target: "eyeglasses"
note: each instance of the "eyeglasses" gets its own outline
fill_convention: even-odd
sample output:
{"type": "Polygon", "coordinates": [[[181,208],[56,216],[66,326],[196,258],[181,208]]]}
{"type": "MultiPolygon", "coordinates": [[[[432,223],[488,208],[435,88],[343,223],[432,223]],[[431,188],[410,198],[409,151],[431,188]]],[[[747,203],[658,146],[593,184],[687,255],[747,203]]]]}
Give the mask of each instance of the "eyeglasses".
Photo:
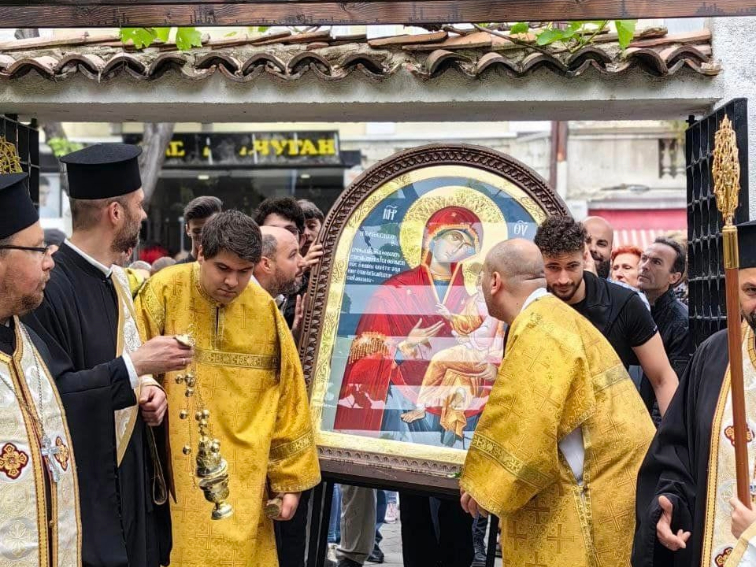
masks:
{"type": "Polygon", "coordinates": [[[52,255],[58,250],[58,246],[54,245],[50,245],[43,247],[30,247],[14,245],[0,245],[0,249],[29,251],[40,253],[44,255],[52,255]]]}

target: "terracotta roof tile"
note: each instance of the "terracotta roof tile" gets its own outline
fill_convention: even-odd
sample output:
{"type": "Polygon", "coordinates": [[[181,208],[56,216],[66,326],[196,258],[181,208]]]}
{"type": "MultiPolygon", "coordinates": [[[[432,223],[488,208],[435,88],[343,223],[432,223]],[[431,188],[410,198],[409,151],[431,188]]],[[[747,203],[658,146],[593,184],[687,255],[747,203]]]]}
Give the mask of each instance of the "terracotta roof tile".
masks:
{"type": "Polygon", "coordinates": [[[328,30],[294,34],[286,31],[253,38],[239,37],[207,41],[203,47],[180,53],[173,43],[156,44],[142,51],[122,45],[116,35],[78,35],[0,43],[0,79],[19,79],[32,72],[51,80],[63,80],[79,73],[94,81],[103,82],[126,76],[142,80],[156,80],[167,74],[176,74],[188,80],[204,80],[217,72],[232,82],[249,82],[264,74],[287,80],[296,80],[310,73],[325,81],[339,81],[352,74],[380,81],[404,70],[426,81],[452,70],[472,79],[491,72],[499,72],[511,77],[522,77],[542,68],[566,77],[577,77],[592,69],[601,74],[616,75],[635,67],[655,76],[668,77],[684,69],[705,76],[718,75],[721,66],[712,59],[711,34],[708,30],[673,35],[658,27],[638,31],[631,46],[623,51],[618,47],[616,34],[603,32],[591,44],[573,53],[559,43],[545,48],[535,47],[535,34],[520,34],[513,40],[480,31],[466,34],[444,31],[367,40],[366,35],[332,36],[328,30]]]}

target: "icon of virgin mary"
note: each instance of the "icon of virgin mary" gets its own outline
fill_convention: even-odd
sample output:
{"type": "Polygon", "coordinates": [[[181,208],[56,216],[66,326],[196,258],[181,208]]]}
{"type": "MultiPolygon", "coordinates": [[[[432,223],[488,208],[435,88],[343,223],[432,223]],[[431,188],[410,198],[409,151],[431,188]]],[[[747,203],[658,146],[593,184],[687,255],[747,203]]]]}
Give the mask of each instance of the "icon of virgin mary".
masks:
{"type": "MultiPolygon", "coordinates": [[[[373,294],[357,326],[340,390],[334,430],[378,435],[382,430],[394,430],[393,425],[387,427],[386,402],[390,392],[392,396],[402,398],[400,406],[415,407],[422,382],[434,354],[457,343],[449,320],[440,314],[439,304],[452,313],[461,313],[471,297],[465,287],[462,263],[482,250],[483,230],[480,218],[469,209],[459,206],[447,206],[436,211],[429,218],[423,231],[420,262],[417,267],[397,274],[381,284],[373,294]]],[[[431,415],[438,412],[438,408],[427,408],[431,415]]]]}

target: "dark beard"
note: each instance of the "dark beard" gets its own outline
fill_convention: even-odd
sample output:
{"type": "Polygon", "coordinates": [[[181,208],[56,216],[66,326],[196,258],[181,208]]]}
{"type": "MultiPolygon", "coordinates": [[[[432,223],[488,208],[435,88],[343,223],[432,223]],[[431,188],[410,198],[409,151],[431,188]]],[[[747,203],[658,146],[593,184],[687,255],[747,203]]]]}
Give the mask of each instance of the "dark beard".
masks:
{"type": "Polygon", "coordinates": [[[610,274],[611,267],[611,263],[610,259],[605,261],[600,261],[596,263],[597,276],[603,279],[608,279],[610,274]]]}
{"type": "Polygon", "coordinates": [[[122,254],[130,250],[139,246],[139,231],[135,234],[126,229],[130,227],[126,227],[119,233],[116,236],[113,240],[113,252],[117,252],[118,254],[122,254]]]}
{"type": "Polygon", "coordinates": [[[115,237],[112,246],[113,251],[120,254],[128,252],[131,249],[137,249],[139,242],[139,234],[141,227],[141,223],[136,223],[132,217],[128,217],[128,221],[124,227],[115,237]]]}
{"type": "MultiPolygon", "coordinates": [[[[16,299],[11,306],[11,314],[21,317],[36,310],[42,303],[44,298],[43,292],[33,295],[27,294],[16,299]]],[[[12,286],[9,277],[7,280],[0,285],[0,297],[10,297],[12,286]]]]}
{"type": "Polygon", "coordinates": [[[756,331],[756,311],[754,311],[749,314],[744,314],[744,318],[748,323],[752,330],[756,331]]]}
{"type": "Polygon", "coordinates": [[[574,296],[577,292],[579,288],[579,285],[572,287],[570,292],[568,296],[564,296],[559,294],[556,290],[552,289],[551,286],[547,286],[547,291],[551,293],[556,297],[561,300],[565,302],[569,302],[574,296]]]}
{"type": "Polygon", "coordinates": [[[41,305],[44,298],[43,294],[39,294],[38,296],[25,296],[21,299],[20,306],[20,310],[16,315],[22,316],[30,313],[35,310],[41,305]]]}
{"type": "Polygon", "coordinates": [[[285,281],[277,272],[275,282],[275,291],[279,292],[274,295],[282,295],[287,296],[295,294],[300,290],[301,286],[301,279],[297,278],[291,281],[285,281]]]}

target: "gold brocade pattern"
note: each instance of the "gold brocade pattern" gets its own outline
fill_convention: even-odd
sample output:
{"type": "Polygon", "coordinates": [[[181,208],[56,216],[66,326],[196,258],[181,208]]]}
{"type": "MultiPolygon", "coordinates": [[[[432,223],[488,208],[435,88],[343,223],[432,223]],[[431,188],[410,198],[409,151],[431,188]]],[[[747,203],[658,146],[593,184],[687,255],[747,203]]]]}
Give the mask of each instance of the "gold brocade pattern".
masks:
{"type": "MultiPolygon", "coordinates": [[[[118,300],[119,307],[118,336],[116,351],[116,356],[121,356],[125,353],[131,353],[137,350],[142,344],[136,324],[132,297],[126,273],[119,267],[113,266],[112,279],[118,300]]],[[[134,429],[140,406],[136,404],[130,407],[114,411],[117,452],[117,462],[119,466],[123,459],[134,429]]],[[[139,399],[140,387],[135,390],[136,399],[139,399]]]]}
{"type": "Polygon", "coordinates": [[[305,451],[314,446],[314,443],[312,431],[308,431],[295,440],[278,444],[272,444],[270,452],[270,461],[280,461],[297,455],[305,451]]]}
{"type": "Polygon", "coordinates": [[[522,460],[495,441],[482,434],[478,434],[473,437],[470,447],[485,454],[492,459],[500,466],[517,478],[539,490],[544,488],[554,479],[549,476],[544,474],[536,468],[528,465],[522,460]]]}
{"type": "Polygon", "coordinates": [[[277,566],[273,523],[264,514],[267,484],[275,492],[298,492],[312,487],[321,480],[310,420],[304,380],[297,351],[290,333],[272,298],[253,282],[234,302],[224,307],[210,301],[199,285],[199,267],[189,264],[165,269],[149,280],[136,299],[137,320],[145,338],[191,332],[196,345],[196,388],[211,416],[213,435],[220,440],[222,453],[229,464],[230,503],[235,511],[231,517],[217,521],[210,520],[211,505],[195,485],[194,453],[186,457],[180,449],[183,445],[196,448],[195,425],[179,418],[176,413],[184,404],[184,388],[174,382],[175,372],[162,378],[169,402],[169,436],[176,500],[171,502],[173,533],[172,567],[203,567],[220,564],[226,567],[277,566]]]}
{"type": "Polygon", "coordinates": [[[486,509],[502,518],[503,564],[508,565],[537,565],[541,567],[614,567],[629,564],[634,526],[635,479],[655,429],[634,386],[605,337],[569,306],[548,294],[532,303],[516,318],[510,329],[504,361],[468,452],[460,485],[486,509]],[[558,449],[558,442],[580,427],[585,451],[581,484],[558,449]]]}
{"type": "Polygon", "coordinates": [[[201,349],[197,349],[195,353],[195,360],[199,363],[210,365],[253,368],[264,370],[274,370],[278,369],[280,363],[278,357],[274,355],[264,355],[237,353],[233,353],[201,349]]]}
{"type": "Polygon", "coordinates": [[[0,353],[0,373],[4,377],[0,382],[0,455],[6,474],[0,474],[0,565],[12,567],[81,567],[81,531],[78,488],[73,455],[70,449],[70,436],[65,419],[65,413],[53,381],[35,348],[21,331],[21,323],[15,319],[17,349],[12,358],[0,353]],[[57,483],[48,483],[43,472],[45,465],[40,449],[36,422],[19,405],[14,391],[29,402],[39,415],[42,406],[45,432],[63,452],[55,456],[57,464],[64,460],[66,466],[57,468],[60,475],[57,483]],[[48,507],[52,518],[51,528],[48,532],[47,512],[48,507]],[[38,392],[40,388],[43,404],[38,403],[38,392]],[[46,483],[50,489],[46,494],[46,483]]]}
{"type": "MultiPolygon", "coordinates": [[[[707,501],[702,552],[701,567],[716,566],[718,556],[729,555],[737,543],[731,532],[731,508],[729,501],[737,493],[736,484],[734,443],[728,438],[727,432],[733,425],[732,413],[730,371],[728,366],[720,393],[712,424],[712,433],[717,431],[717,435],[712,434],[710,449],[707,501]]],[[[745,323],[742,329],[742,342],[743,372],[746,413],[747,417],[752,416],[756,403],[756,367],[750,353],[754,340],[753,330],[745,323]]],[[[753,437],[749,436],[747,444],[748,450],[748,471],[754,471],[754,462],[753,437]]],[[[750,430],[754,427],[753,419],[746,419],[750,430]]]]}

